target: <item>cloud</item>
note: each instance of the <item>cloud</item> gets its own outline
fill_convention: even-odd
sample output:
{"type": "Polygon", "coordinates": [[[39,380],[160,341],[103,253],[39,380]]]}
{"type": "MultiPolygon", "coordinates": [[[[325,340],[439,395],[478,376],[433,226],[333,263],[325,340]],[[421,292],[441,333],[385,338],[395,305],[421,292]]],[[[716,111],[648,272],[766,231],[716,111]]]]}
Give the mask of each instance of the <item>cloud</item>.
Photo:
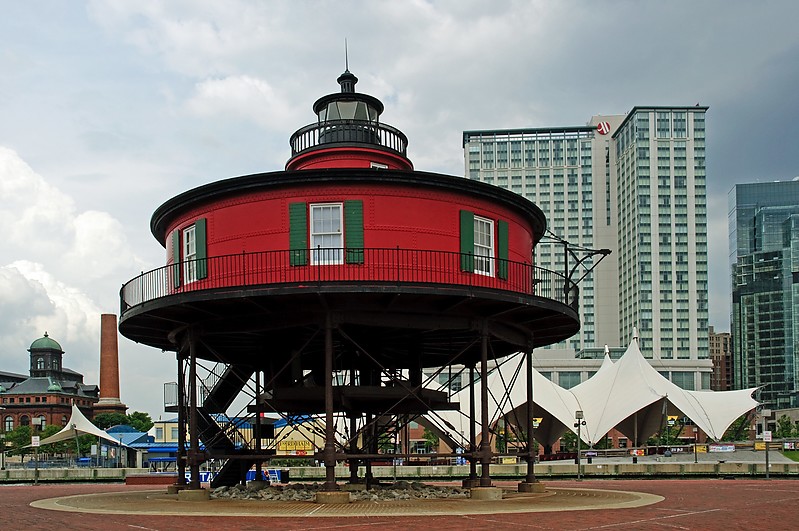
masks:
{"type": "Polygon", "coordinates": [[[13,151],[0,145],[0,196],[2,200],[0,207],[0,223],[9,244],[25,247],[26,251],[35,253],[50,252],[57,253],[64,249],[63,241],[68,236],[68,225],[63,222],[73,214],[74,208],[73,201],[38,175],[13,151]]]}
{"type": "MultiPolygon", "coordinates": [[[[58,280],[41,264],[22,260],[0,267],[0,315],[4,316],[0,330],[0,358],[5,366],[16,367],[18,371],[28,365],[24,352],[33,340],[41,336],[46,331],[64,347],[79,347],[79,352],[95,344],[99,333],[99,320],[100,310],[87,294],[58,280]]],[[[76,355],[75,360],[82,363],[76,355]]],[[[96,346],[90,350],[96,351],[96,346]]]]}
{"type": "Polygon", "coordinates": [[[280,94],[266,81],[249,76],[232,76],[225,78],[204,80],[196,85],[195,92],[185,105],[189,112],[204,117],[236,122],[253,121],[267,130],[283,130],[298,126],[301,116],[284,95],[280,94]]]}

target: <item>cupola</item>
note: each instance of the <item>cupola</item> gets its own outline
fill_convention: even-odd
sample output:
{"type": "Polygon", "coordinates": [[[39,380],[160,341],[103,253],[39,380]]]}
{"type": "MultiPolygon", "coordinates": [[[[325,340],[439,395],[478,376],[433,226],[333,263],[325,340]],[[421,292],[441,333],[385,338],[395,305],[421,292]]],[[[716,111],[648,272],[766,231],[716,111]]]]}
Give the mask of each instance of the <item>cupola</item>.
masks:
{"type": "Polygon", "coordinates": [[[397,129],[379,121],[384,108],[382,102],[373,96],[354,91],[358,78],[347,69],[337,79],[341,91],[323,96],[314,103],[313,110],[317,118],[317,123],[306,126],[294,133],[290,139],[293,155],[286,165],[286,170],[295,170],[329,168],[360,168],[413,170],[413,165],[407,157],[407,137],[397,129]]]}

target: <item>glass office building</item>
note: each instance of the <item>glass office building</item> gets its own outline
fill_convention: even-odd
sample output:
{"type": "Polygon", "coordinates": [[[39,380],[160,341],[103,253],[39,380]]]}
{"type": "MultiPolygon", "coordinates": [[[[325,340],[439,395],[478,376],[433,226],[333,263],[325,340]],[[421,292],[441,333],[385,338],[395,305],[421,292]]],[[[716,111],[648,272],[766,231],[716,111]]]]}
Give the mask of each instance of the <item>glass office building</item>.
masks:
{"type": "Polygon", "coordinates": [[[797,338],[799,323],[799,180],[735,185],[729,194],[729,208],[730,262],[732,270],[732,330],[734,343],[732,369],[733,387],[740,388],[763,386],[759,399],[773,408],[798,407],[797,338]]]}
{"type": "MultiPolygon", "coordinates": [[[[580,304],[582,327],[580,333],[555,347],[578,351],[607,345],[624,346],[631,340],[634,328],[638,328],[642,353],[657,360],[675,360],[670,364],[696,377],[684,379],[686,388],[709,389],[707,278],[707,233],[705,147],[705,106],[687,107],[634,107],[627,115],[593,116],[586,126],[526,129],[465,131],[463,136],[466,176],[515,191],[536,203],[547,217],[549,230],[556,236],[583,247],[614,251],[581,283],[580,304]]],[[[557,270],[565,268],[562,246],[538,244],[536,259],[541,266],[557,270]]]]}

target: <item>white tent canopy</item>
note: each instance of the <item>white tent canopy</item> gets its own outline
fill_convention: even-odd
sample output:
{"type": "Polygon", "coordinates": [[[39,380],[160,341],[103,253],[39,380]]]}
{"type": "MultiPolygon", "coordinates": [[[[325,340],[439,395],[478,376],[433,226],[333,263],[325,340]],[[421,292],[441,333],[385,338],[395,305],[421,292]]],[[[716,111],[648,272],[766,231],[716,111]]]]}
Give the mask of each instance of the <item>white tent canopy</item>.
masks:
{"type": "MultiPolygon", "coordinates": [[[[637,339],[633,339],[624,355],[614,364],[606,354],[600,369],[591,378],[567,391],[533,369],[533,416],[542,419],[533,436],[544,446],[552,445],[567,429],[577,432],[574,426],[576,410],[582,411],[585,423],[581,428],[581,439],[588,444],[594,444],[615,427],[637,442],[643,441],[660,429],[667,414],[689,417],[710,439],[719,440],[735,419],[755,408],[759,403],[751,397],[756,388],[724,392],[684,390],[657,372],[641,354],[637,339]]],[[[489,395],[489,421],[492,426],[503,415],[509,422],[523,427],[526,414],[526,356],[521,356],[519,365],[506,361],[488,375],[489,395]],[[507,387],[509,397],[503,399],[507,387]]],[[[457,446],[468,446],[468,418],[470,389],[466,386],[452,397],[460,403],[460,411],[437,412],[420,419],[421,423],[457,446]]],[[[479,399],[475,405],[476,419],[482,418],[479,399]]]]}
{"type": "Polygon", "coordinates": [[[40,445],[44,445],[59,442],[66,440],[73,439],[78,435],[85,434],[90,434],[112,442],[117,445],[126,446],[103,430],[97,427],[86,418],[77,406],[73,404],[71,416],[65,427],[57,433],[47,438],[40,441],[40,445]]]}

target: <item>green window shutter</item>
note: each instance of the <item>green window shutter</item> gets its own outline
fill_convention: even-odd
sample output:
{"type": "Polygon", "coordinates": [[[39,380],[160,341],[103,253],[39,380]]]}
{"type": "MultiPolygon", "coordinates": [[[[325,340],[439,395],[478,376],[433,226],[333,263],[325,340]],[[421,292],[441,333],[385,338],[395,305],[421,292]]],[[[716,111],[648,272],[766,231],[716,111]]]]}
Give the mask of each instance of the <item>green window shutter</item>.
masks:
{"type": "Polygon", "coordinates": [[[346,251],[345,258],[346,263],[353,264],[362,264],[364,261],[364,238],[363,215],[363,200],[348,200],[344,202],[344,243],[346,251]]]}
{"type": "Polygon", "coordinates": [[[303,202],[289,203],[289,237],[290,265],[295,266],[307,265],[308,259],[308,236],[307,213],[307,205],[303,202]]]}
{"type": "Polygon", "coordinates": [[[173,285],[174,289],[180,287],[181,283],[181,268],[180,263],[182,251],[181,244],[180,231],[176,228],[172,233],[172,246],[173,264],[172,269],[173,285]]]}
{"type": "Polygon", "coordinates": [[[498,260],[497,277],[506,281],[508,277],[508,258],[509,254],[508,223],[502,220],[498,220],[497,225],[497,256],[498,260]]]}
{"type": "Polygon", "coordinates": [[[474,272],[474,213],[470,211],[460,210],[460,242],[461,264],[461,270],[464,271],[474,272]]]}
{"type": "Polygon", "coordinates": [[[206,218],[198,218],[195,223],[196,262],[196,273],[198,279],[202,279],[207,278],[207,222],[206,218]]]}

